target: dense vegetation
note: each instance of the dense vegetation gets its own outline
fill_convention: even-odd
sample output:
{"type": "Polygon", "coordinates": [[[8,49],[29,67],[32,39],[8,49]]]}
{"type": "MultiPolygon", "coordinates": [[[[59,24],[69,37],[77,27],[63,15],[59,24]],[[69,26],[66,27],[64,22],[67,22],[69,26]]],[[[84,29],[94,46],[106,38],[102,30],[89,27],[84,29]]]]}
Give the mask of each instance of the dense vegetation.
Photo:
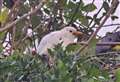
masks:
{"type": "MultiPolygon", "coordinates": [[[[108,57],[101,56],[105,58],[101,60],[101,57],[97,57],[96,54],[96,45],[99,39],[96,39],[97,33],[104,25],[104,24],[107,20],[109,17],[113,21],[119,18],[118,16],[114,15],[119,3],[118,0],[103,0],[103,4],[101,4],[101,8],[97,8],[96,4],[94,4],[95,0],[91,0],[91,3],[85,4],[87,3],[82,0],[0,0],[0,36],[0,55],[1,59],[0,60],[0,82],[120,82],[120,71],[119,67],[113,66],[108,66],[111,58],[111,55],[109,58],[109,53],[103,53],[108,55],[106,56],[108,57]],[[69,45],[65,50],[61,47],[61,43],[55,46],[54,51],[49,50],[50,55],[55,58],[55,65],[51,68],[49,68],[39,55],[32,52],[31,51],[32,47],[36,49],[36,45],[35,40],[39,38],[39,42],[43,36],[52,31],[58,30],[62,28],[67,25],[71,25],[76,26],[77,29],[85,34],[83,37],[78,40],[78,44],[69,45]],[[26,54],[22,53],[26,50],[25,49],[30,47],[30,49],[26,54]],[[92,16],[88,14],[91,13],[95,11],[96,10],[98,11],[92,16]],[[29,33],[28,34],[28,29],[32,29],[33,32],[29,33]],[[79,42],[84,41],[86,42],[84,43],[79,43],[79,42]],[[107,60],[107,65],[106,62],[106,58],[107,60]],[[9,38],[6,37],[9,36],[9,38]],[[95,29],[97,30],[92,30],[95,29]]],[[[119,56],[119,53],[115,51],[113,55],[118,54],[119,56]]],[[[114,58],[112,55],[112,60],[114,58]]],[[[118,56],[117,59],[119,60],[118,56]]]]}

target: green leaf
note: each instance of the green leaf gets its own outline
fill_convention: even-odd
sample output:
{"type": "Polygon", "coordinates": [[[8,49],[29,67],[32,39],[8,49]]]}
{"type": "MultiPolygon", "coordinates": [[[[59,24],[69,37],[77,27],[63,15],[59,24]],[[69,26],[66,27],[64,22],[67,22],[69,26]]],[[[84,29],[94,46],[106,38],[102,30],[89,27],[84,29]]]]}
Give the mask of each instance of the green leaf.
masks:
{"type": "Polygon", "coordinates": [[[120,18],[117,16],[111,16],[111,18],[114,22],[114,20],[120,18]]]}
{"type": "Polygon", "coordinates": [[[70,1],[69,2],[67,6],[67,8],[71,8],[69,9],[75,8],[76,4],[70,1]]]}
{"type": "Polygon", "coordinates": [[[20,16],[28,12],[29,10],[30,12],[30,8],[29,5],[25,4],[27,5],[21,5],[20,7],[20,11],[19,9],[18,15],[20,15],[20,16]]]}
{"type": "Polygon", "coordinates": [[[89,22],[87,18],[85,17],[87,16],[81,16],[83,15],[79,16],[79,20],[83,25],[88,26],[88,22],[89,22]]]}
{"type": "Polygon", "coordinates": [[[86,16],[87,19],[92,19],[90,20],[94,19],[90,16],[86,16]]]}
{"type": "Polygon", "coordinates": [[[67,0],[60,0],[60,2],[59,2],[62,8],[66,6],[66,4],[67,0]]]}
{"type": "Polygon", "coordinates": [[[51,50],[53,49],[48,49],[48,53],[51,55],[53,55],[55,53],[51,50]]]}
{"type": "Polygon", "coordinates": [[[44,12],[48,14],[50,14],[50,11],[46,8],[44,8],[44,12]]]}
{"type": "Polygon", "coordinates": [[[96,18],[95,21],[95,23],[99,25],[100,23],[100,18],[96,18]]]}
{"type": "Polygon", "coordinates": [[[120,82],[120,68],[118,68],[115,73],[116,80],[114,81],[116,82],[120,82]]]}
{"type": "Polygon", "coordinates": [[[97,40],[96,38],[93,38],[91,42],[89,43],[88,48],[89,55],[95,55],[96,46],[97,40]]]}
{"type": "Polygon", "coordinates": [[[31,20],[33,27],[37,27],[35,26],[39,25],[40,21],[40,16],[38,16],[35,14],[31,16],[31,20]]]}
{"type": "Polygon", "coordinates": [[[103,16],[104,16],[108,13],[105,12],[103,12],[103,16]]]}
{"type": "Polygon", "coordinates": [[[88,72],[88,75],[92,76],[90,77],[95,77],[93,76],[98,77],[100,75],[100,71],[97,66],[93,65],[92,65],[88,72]]]}
{"type": "Polygon", "coordinates": [[[81,9],[86,12],[91,12],[95,10],[96,9],[98,8],[93,4],[91,3],[89,4],[88,4],[81,9]]]}
{"type": "Polygon", "coordinates": [[[58,67],[60,70],[64,70],[65,72],[65,66],[64,62],[63,62],[60,60],[58,60],[58,67]]]}
{"type": "Polygon", "coordinates": [[[89,82],[95,82],[93,78],[90,78],[86,81],[89,82]]]}
{"type": "MultiPolygon", "coordinates": [[[[80,7],[79,5],[80,9],[81,10],[84,6],[85,5],[83,1],[83,0],[80,0],[80,7]]],[[[79,3],[79,2],[78,1],[78,3],[79,3]]]]}
{"type": "Polygon", "coordinates": [[[104,2],[103,3],[103,8],[104,8],[107,13],[109,9],[110,8],[108,3],[106,1],[104,2]]]}
{"type": "Polygon", "coordinates": [[[109,74],[106,70],[102,70],[101,72],[101,76],[103,76],[105,80],[106,80],[110,79],[109,74]]]}
{"type": "Polygon", "coordinates": [[[75,44],[71,44],[67,46],[66,49],[67,52],[73,52],[79,49],[80,47],[80,45],[75,44]]]}
{"type": "Polygon", "coordinates": [[[6,8],[3,8],[0,14],[0,21],[1,23],[5,23],[8,17],[8,12],[10,11],[6,8]]]}
{"type": "Polygon", "coordinates": [[[0,39],[2,40],[5,36],[6,32],[0,32],[0,39]]]}

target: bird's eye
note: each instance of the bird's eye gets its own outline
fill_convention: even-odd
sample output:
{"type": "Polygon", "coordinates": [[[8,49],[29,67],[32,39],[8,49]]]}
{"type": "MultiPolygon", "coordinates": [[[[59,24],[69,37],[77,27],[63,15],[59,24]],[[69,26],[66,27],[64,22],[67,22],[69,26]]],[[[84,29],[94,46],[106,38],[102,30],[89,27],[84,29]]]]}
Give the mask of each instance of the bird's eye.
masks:
{"type": "Polygon", "coordinates": [[[59,40],[62,40],[62,38],[59,38],[59,40]]]}
{"type": "Polygon", "coordinates": [[[72,32],[72,30],[69,30],[69,32],[72,32]]]}

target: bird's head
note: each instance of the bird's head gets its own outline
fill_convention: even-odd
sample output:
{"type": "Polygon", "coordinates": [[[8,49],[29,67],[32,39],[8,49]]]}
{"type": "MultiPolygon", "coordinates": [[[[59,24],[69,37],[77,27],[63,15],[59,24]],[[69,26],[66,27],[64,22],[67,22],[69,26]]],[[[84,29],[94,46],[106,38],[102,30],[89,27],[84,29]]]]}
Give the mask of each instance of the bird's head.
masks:
{"type": "Polygon", "coordinates": [[[66,27],[61,30],[62,34],[63,32],[67,37],[67,35],[70,36],[68,35],[75,37],[82,36],[84,34],[82,32],[78,31],[76,31],[78,30],[73,27],[69,26],[66,27]]]}

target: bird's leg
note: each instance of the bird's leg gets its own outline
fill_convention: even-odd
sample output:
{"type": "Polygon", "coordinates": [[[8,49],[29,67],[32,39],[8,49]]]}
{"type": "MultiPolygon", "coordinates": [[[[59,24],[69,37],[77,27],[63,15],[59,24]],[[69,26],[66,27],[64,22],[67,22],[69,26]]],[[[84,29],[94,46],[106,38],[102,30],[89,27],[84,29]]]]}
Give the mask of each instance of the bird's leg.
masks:
{"type": "Polygon", "coordinates": [[[50,58],[52,57],[45,54],[43,54],[42,57],[43,61],[47,63],[48,67],[50,68],[54,65],[54,61],[53,58],[50,58]]]}
{"type": "Polygon", "coordinates": [[[49,57],[48,66],[50,69],[53,65],[54,67],[54,61],[52,57],[50,55],[49,57]]]}
{"type": "Polygon", "coordinates": [[[48,62],[49,61],[49,57],[45,54],[42,55],[42,59],[44,62],[48,62]]]}

